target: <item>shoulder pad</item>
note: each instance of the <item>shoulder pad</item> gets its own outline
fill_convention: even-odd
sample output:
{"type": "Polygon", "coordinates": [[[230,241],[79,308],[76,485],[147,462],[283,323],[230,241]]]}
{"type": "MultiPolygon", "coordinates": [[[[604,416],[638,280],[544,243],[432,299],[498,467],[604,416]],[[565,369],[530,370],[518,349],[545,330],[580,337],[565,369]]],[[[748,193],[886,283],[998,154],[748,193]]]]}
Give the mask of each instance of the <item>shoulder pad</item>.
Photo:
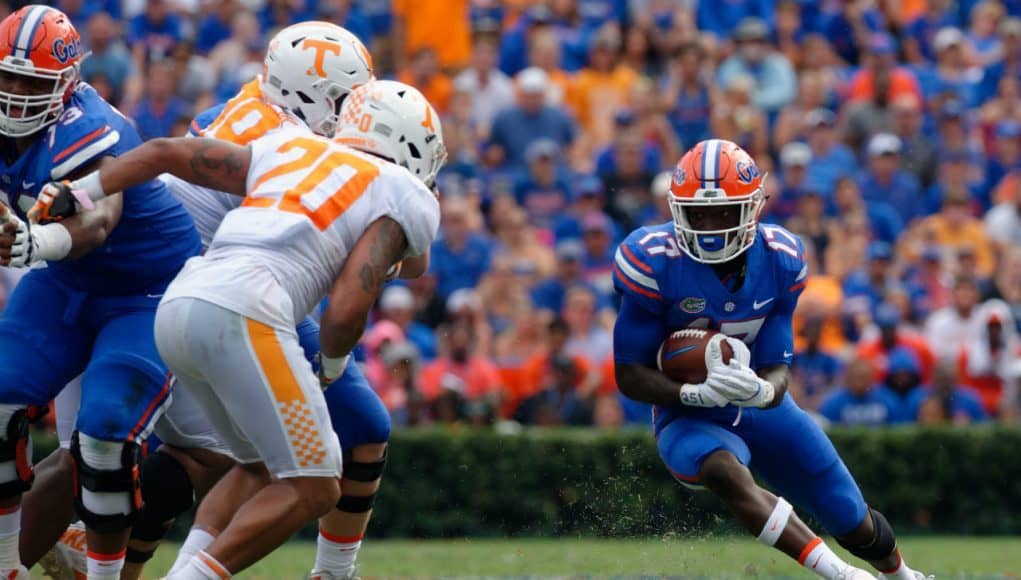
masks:
{"type": "Polygon", "coordinates": [[[661,225],[640,228],[632,232],[620,245],[615,254],[614,281],[619,292],[646,300],[664,301],[664,294],[663,274],[666,269],[666,261],[672,257],[678,257],[680,253],[675,240],[672,226],[661,225]]]}
{"type": "Polygon", "coordinates": [[[761,224],[759,228],[760,241],[765,244],[770,258],[774,261],[783,281],[792,286],[803,286],[808,276],[808,267],[804,243],[799,236],[780,226],[769,224],[761,224]]]}
{"type": "Polygon", "coordinates": [[[123,119],[113,108],[99,97],[91,87],[84,85],[78,88],[63,112],[46,135],[47,143],[51,157],[51,178],[60,179],[91,163],[100,157],[109,154],[122,141],[118,121],[123,119]]]}

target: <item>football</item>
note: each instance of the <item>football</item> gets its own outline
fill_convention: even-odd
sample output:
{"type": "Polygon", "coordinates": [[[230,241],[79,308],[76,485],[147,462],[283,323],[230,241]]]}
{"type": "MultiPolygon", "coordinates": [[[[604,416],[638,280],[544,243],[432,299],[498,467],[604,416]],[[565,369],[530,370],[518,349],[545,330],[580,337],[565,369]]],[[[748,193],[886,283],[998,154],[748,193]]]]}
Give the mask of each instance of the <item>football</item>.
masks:
{"type": "MultiPolygon", "coordinates": [[[[670,379],[680,383],[686,383],[697,384],[705,381],[708,373],[706,362],[705,352],[709,341],[719,331],[689,328],[673,332],[661,345],[658,357],[658,364],[661,371],[670,379]]],[[[721,345],[724,365],[728,363],[733,355],[733,350],[725,340],[721,345]]]]}

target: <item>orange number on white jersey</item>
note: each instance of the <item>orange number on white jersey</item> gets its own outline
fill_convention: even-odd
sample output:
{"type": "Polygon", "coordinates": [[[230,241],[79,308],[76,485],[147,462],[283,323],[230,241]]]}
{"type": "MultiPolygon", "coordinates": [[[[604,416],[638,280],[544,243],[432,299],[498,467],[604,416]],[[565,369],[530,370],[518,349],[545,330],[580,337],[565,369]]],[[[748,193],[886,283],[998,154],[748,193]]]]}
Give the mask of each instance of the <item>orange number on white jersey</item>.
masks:
{"type": "Polygon", "coordinates": [[[277,147],[276,153],[282,155],[295,151],[302,152],[299,157],[271,169],[260,175],[254,182],[249,195],[241,205],[251,207],[275,207],[280,210],[305,215],[321,230],[325,230],[364,193],[369,185],[379,174],[379,167],[369,161],[348,152],[332,149],[327,142],[311,138],[298,137],[277,147]],[[301,172],[305,175],[280,198],[259,196],[259,188],[271,179],[301,172]],[[331,193],[318,186],[332,176],[340,179],[340,186],[331,193]]]}

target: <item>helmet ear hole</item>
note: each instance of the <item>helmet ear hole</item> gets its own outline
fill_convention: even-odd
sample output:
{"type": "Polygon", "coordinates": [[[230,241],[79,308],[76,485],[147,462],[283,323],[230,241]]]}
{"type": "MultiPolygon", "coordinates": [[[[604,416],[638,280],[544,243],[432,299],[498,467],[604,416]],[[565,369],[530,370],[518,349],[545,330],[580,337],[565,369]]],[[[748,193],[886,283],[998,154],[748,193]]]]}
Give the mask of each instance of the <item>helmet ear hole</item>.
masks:
{"type": "Polygon", "coordinates": [[[408,142],[407,144],[412,158],[417,159],[421,159],[422,157],[417,147],[412,142],[408,142]]]}

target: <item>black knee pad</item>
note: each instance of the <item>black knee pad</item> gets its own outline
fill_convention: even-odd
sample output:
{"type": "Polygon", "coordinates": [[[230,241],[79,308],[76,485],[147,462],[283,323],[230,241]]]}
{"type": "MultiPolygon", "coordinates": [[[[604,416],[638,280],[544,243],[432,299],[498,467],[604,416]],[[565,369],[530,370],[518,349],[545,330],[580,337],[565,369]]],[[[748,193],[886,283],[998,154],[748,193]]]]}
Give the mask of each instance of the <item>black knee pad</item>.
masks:
{"type": "Polygon", "coordinates": [[[882,560],[893,554],[896,549],[896,538],[892,528],[883,514],[870,507],[869,511],[873,520],[874,534],[872,539],[869,543],[862,545],[852,545],[838,538],[838,543],[854,555],[862,559],[870,562],[882,560]]]}
{"type": "Polygon", "coordinates": [[[16,496],[29,490],[34,479],[34,474],[29,454],[29,426],[31,419],[28,410],[23,409],[15,412],[11,417],[6,427],[4,438],[0,442],[0,462],[14,462],[16,468],[15,479],[0,483],[0,498],[7,498],[16,496]]]}
{"type": "Polygon", "coordinates": [[[184,467],[176,458],[166,453],[157,452],[151,454],[143,461],[141,469],[141,489],[144,505],[133,527],[131,537],[142,541],[153,542],[162,540],[173,520],[194,505],[194,489],[187,472],[184,467]]]}
{"type": "MultiPolygon", "coordinates": [[[[385,468],[387,457],[385,449],[384,454],[380,461],[370,462],[362,462],[354,461],[351,453],[346,450],[344,454],[343,479],[354,481],[369,483],[377,481],[382,475],[385,468]]],[[[376,497],[376,493],[366,496],[354,496],[341,493],[342,495],[336,506],[338,510],[349,513],[365,513],[373,508],[376,497]]]]}
{"type": "Polygon", "coordinates": [[[131,441],[123,443],[120,470],[98,470],[86,464],[81,454],[78,431],[72,434],[70,450],[75,462],[75,475],[76,481],[75,504],[78,515],[88,528],[101,533],[113,533],[132,527],[142,505],[142,500],[139,485],[139,471],[137,462],[139,446],[131,441]],[[126,493],[129,497],[130,514],[96,514],[87,509],[82,499],[82,489],[94,492],[111,493],[126,493]]]}

